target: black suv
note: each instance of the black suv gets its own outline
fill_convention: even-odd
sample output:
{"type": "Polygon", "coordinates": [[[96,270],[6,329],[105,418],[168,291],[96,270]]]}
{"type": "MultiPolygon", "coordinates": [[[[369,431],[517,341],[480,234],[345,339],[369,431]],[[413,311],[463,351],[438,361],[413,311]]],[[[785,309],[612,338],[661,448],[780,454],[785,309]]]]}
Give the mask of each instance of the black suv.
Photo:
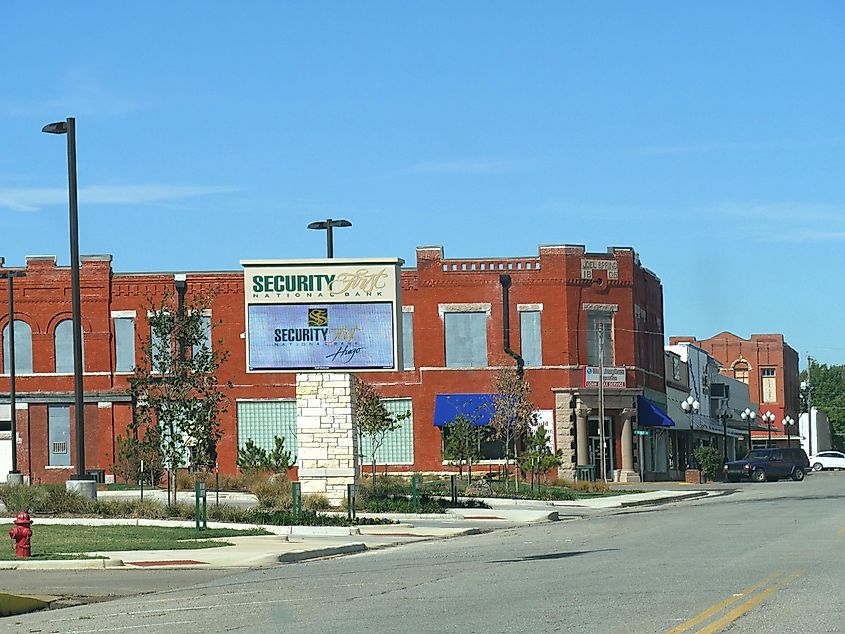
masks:
{"type": "Polygon", "coordinates": [[[809,460],[803,448],[765,448],[767,449],[753,449],[743,460],[727,463],[722,467],[726,481],[735,482],[747,477],[756,482],[775,481],[781,478],[791,477],[795,481],[803,480],[806,472],[809,468],[809,460]]]}

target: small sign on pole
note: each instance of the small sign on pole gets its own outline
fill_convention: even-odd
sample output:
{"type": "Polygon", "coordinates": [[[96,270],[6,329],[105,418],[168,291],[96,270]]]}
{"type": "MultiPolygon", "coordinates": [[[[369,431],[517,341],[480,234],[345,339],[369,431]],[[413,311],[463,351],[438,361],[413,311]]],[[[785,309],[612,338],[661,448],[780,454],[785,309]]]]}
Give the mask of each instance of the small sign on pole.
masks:
{"type": "Polygon", "coordinates": [[[650,430],[648,429],[637,429],[633,431],[633,434],[639,436],[650,436],[650,430]]]}

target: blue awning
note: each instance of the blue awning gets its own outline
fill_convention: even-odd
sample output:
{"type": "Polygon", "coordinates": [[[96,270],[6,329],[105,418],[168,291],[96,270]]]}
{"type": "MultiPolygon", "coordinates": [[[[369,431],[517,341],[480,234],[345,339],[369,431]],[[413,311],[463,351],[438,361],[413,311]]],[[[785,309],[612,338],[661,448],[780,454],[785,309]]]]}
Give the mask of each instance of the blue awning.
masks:
{"type": "Polygon", "coordinates": [[[435,401],[434,426],[442,427],[451,423],[459,416],[466,418],[472,425],[481,426],[489,424],[493,411],[494,394],[438,394],[435,401]]]}
{"type": "Polygon", "coordinates": [[[639,427],[648,426],[675,426],[675,424],[668,416],[646,397],[637,395],[637,419],[639,427]]]}

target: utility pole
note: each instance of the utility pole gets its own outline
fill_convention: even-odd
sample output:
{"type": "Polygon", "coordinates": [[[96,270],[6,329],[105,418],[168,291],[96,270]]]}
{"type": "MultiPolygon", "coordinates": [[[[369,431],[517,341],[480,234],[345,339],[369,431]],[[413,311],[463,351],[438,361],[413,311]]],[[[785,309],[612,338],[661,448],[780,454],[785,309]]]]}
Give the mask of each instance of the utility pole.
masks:
{"type": "Polygon", "coordinates": [[[808,362],[806,388],[807,396],[808,432],[808,454],[813,456],[812,444],[813,432],[812,399],[812,393],[813,387],[811,379],[812,358],[808,352],[807,358],[808,362]]]}
{"type": "Polygon", "coordinates": [[[597,328],[599,359],[599,434],[600,446],[599,450],[600,456],[600,466],[603,480],[607,483],[607,476],[605,446],[605,414],[604,391],[604,323],[600,321],[596,324],[597,328]]]}

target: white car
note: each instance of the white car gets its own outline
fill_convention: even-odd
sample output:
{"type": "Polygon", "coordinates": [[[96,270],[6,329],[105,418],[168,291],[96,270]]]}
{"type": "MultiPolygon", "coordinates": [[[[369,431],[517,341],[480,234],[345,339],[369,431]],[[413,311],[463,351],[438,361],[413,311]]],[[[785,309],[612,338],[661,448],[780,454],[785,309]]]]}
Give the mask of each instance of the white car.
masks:
{"type": "Polygon", "coordinates": [[[824,469],[845,469],[845,454],[837,451],[825,451],[809,457],[811,468],[815,471],[820,471],[824,469]]]}

